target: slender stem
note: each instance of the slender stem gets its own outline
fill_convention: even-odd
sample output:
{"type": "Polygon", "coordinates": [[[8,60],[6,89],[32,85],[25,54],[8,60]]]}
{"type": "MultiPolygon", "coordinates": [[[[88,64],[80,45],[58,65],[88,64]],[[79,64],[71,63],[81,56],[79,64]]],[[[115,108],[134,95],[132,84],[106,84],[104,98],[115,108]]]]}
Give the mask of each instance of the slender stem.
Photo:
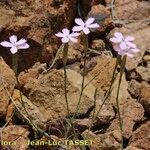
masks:
{"type": "Polygon", "coordinates": [[[119,101],[119,97],[120,89],[122,78],[124,72],[126,61],[126,56],[123,56],[121,63],[120,71],[120,75],[118,87],[117,92],[116,102],[118,114],[119,122],[120,129],[121,135],[121,150],[123,150],[123,123],[120,112],[119,101]]]}
{"type": "Polygon", "coordinates": [[[18,73],[18,53],[14,53],[16,54],[12,55],[12,63],[13,69],[15,73],[16,77],[18,73]]]}
{"type": "Polygon", "coordinates": [[[72,119],[76,118],[76,117],[81,106],[80,107],[81,103],[81,99],[83,94],[84,88],[85,78],[85,74],[86,68],[85,70],[86,61],[88,46],[88,36],[87,35],[83,35],[84,45],[84,56],[85,54],[84,58],[83,71],[83,75],[81,87],[81,93],[80,91],[79,102],[78,100],[76,111],[72,118],[72,119]]]}
{"type": "Polygon", "coordinates": [[[81,87],[81,90],[79,98],[77,105],[77,106],[76,110],[74,114],[70,119],[71,123],[71,126],[73,130],[75,138],[77,137],[77,135],[75,129],[74,119],[75,119],[77,115],[80,108],[82,95],[83,95],[84,86],[85,78],[85,73],[86,69],[85,71],[86,59],[88,47],[88,36],[87,35],[83,35],[84,45],[84,54],[85,54],[84,58],[83,71],[83,75],[81,87]]]}
{"type": "Polygon", "coordinates": [[[97,117],[100,112],[100,111],[108,98],[110,95],[112,90],[112,86],[114,82],[115,78],[115,72],[116,72],[119,61],[119,57],[117,57],[117,58],[114,70],[113,71],[113,75],[111,80],[111,84],[107,92],[101,105],[98,111],[92,120],[94,121],[97,117]]]}
{"type": "Polygon", "coordinates": [[[67,61],[68,49],[68,43],[64,45],[63,50],[63,62],[64,76],[64,85],[65,97],[67,108],[68,116],[70,116],[69,103],[67,93],[67,78],[66,65],[67,61]]]}
{"type": "Polygon", "coordinates": [[[67,130],[67,132],[65,134],[65,138],[67,138],[70,130],[71,129],[73,125],[71,124],[73,124],[72,121],[70,113],[69,104],[67,92],[67,76],[66,65],[67,61],[68,49],[68,44],[69,43],[63,45],[63,62],[64,76],[64,86],[65,98],[67,109],[67,111],[69,119],[67,130]]]}
{"type": "MultiPolygon", "coordinates": [[[[93,112],[92,119],[94,119],[96,109],[96,105],[97,95],[97,88],[95,89],[94,98],[94,104],[93,108],[94,106],[93,112]]],[[[93,121],[94,123],[94,120],[93,121]]]]}

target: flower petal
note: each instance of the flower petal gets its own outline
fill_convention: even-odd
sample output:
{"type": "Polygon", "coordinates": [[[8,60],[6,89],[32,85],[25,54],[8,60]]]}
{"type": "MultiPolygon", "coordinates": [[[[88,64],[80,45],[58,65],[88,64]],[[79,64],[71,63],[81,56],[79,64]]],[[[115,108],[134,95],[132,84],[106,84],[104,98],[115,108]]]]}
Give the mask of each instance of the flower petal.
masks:
{"type": "Polygon", "coordinates": [[[12,47],[13,46],[12,43],[5,41],[1,42],[0,45],[2,45],[4,47],[12,47]]]}
{"type": "Polygon", "coordinates": [[[66,28],[65,27],[62,31],[65,36],[68,36],[70,33],[70,31],[66,28]]]}
{"type": "Polygon", "coordinates": [[[83,31],[86,35],[90,33],[90,32],[89,28],[85,28],[87,27],[83,28],[83,31]]]}
{"type": "Polygon", "coordinates": [[[68,38],[65,37],[61,39],[62,43],[68,43],[69,42],[69,38],[68,38]]]}
{"type": "Polygon", "coordinates": [[[65,35],[63,33],[59,32],[55,34],[57,37],[64,37],[65,35]]]}
{"type": "Polygon", "coordinates": [[[30,46],[26,43],[18,46],[17,45],[18,49],[28,49],[30,46]]]}
{"type": "Polygon", "coordinates": [[[126,42],[127,45],[131,48],[136,48],[136,44],[135,44],[131,42],[126,42]]]}
{"type": "Polygon", "coordinates": [[[17,36],[15,35],[11,35],[13,36],[9,37],[11,43],[13,43],[13,44],[17,42],[17,36]]]}
{"type": "Polygon", "coordinates": [[[77,43],[78,40],[75,38],[74,37],[70,37],[70,41],[74,42],[72,43],[77,43]]]}
{"type": "Polygon", "coordinates": [[[88,25],[92,24],[95,20],[96,19],[91,17],[87,19],[85,23],[87,25],[88,25]]]}
{"type": "Polygon", "coordinates": [[[127,49],[127,46],[125,42],[121,42],[120,44],[120,48],[123,50],[127,49]]]}
{"type": "Polygon", "coordinates": [[[114,44],[113,46],[114,50],[118,52],[119,51],[121,50],[118,44],[114,44]]]}
{"type": "Polygon", "coordinates": [[[70,36],[71,37],[77,37],[81,34],[76,32],[75,33],[71,33],[70,36]]]}
{"type": "Polygon", "coordinates": [[[126,53],[122,50],[118,51],[118,53],[119,55],[124,56],[126,53]]]}
{"type": "Polygon", "coordinates": [[[131,49],[132,52],[135,53],[139,52],[140,50],[136,48],[135,49],[131,49]]]}
{"type": "Polygon", "coordinates": [[[85,26],[83,25],[85,24],[82,19],[78,18],[76,18],[75,21],[76,24],[81,26],[85,26]]]}
{"type": "Polygon", "coordinates": [[[126,53],[127,56],[131,58],[135,57],[134,56],[134,54],[128,53],[126,53]]]}
{"type": "Polygon", "coordinates": [[[83,30],[84,27],[80,26],[74,26],[72,30],[75,32],[77,32],[83,30]]]}
{"type": "Polygon", "coordinates": [[[28,41],[24,39],[20,39],[16,44],[17,46],[20,45],[24,44],[28,41]]]}
{"type": "Polygon", "coordinates": [[[18,51],[17,47],[13,46],[13,48],[12,46],[10,50],[12,54],[18,53],[16,52],[18,51]]]}
{"type": "Polygon", "coordinates": [[[87,25],[88,28],[99,28],[101,26],[99,24],[95,23],[93,24],[87,25]]]}
{"type": "Polygon", "coordinates": [[[124,38],[121,32],[115,32],[114,35],[115,37],[122,40],[124,38]]]}
{"type": "Polygon", "coordinates": [[[111,40],[110,41],[114,43],[120,43],[122,40],[114,37],[109,39],[111,40]]]}
{"type": "Polygon", "coordinates": [[[125,39],[126,43],[128,41],[134,41],[134,37],[131,36],[127,36],[125,39]]]}

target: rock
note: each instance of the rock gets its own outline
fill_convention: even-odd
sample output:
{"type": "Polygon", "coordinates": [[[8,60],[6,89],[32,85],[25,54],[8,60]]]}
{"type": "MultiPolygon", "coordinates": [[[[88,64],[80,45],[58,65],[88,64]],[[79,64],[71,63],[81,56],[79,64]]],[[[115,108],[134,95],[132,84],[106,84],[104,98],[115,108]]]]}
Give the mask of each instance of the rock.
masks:
{"type": "MultiPolygon", "coordinates": [[[[64,74],[63,70],[52,70],[52,71],[48,73],[36,80],[30,80],[24,87],[25,90],[29,92],[28,97],[32,102],[35,106],[37,106],[44,117],[47,121],[54,121],[58,119],[62,119],[66,117],[68,115],[67,112],[66,103],[64,95],[64,74]]],[[[74,71],[69,69],[67,69],[67,85],[68,97],[70,112],[71,114],[75,113],[80,93],[81,84],[82,78],[82,76],[74,71]]],[[[89,84],[85,89],[83,93],[83,96],[81,100],[81,105],[80,109],[79,114],[86,114],[89,109],[94,105],[93,100],[95,87],[93,85],[89,84]]],[[[85,80],[85,84],[89,81],[85,80]]]]}
{"type": "Polygon", "coordinates": [[[143,58],[144,61],[150,61],[150,55],[145,55],[143,58]]]}
{"type": "Polygon", "coordinates": [[[17,108],[16,115],[19,117],[23,120],[27,122],[31,125],[32,125],[30,122],[31,119],[33,123],[33,125],[34,123],[33,128],[35,128],[34,125],[38,127],[39,128],[43,130],[45,130],[46,121],[44,116],[37,106],[35,105],[28,99],[22,94],[22,100],[23,100],[26,111],[25,111],[23,106],[22,105],[20,101],[21,101],[20,92],[18,90],[14,90],[13,96],[12,97],[14,101],[15,105],[17,108]],[[27,114],[26,112],[27,110],[27,114]]]}
{"type": "Polygon", "coordinates": [[[120,146],[120,143],[119,143],[121,139],[120,136],[121,135],[117,135],[113,132],[110,132],[102,134],[98,134],[98,135],[95,134],[90,131],[87,130],[83,132],[82,135],[84,139],[87,139],[92,141],[92,144],[88,146],[90,147],[89,148],[92,150],[103,150],[108,149],[115,150],[119,150],[120,146]]]}
{"type": "Polygon", "coordinates": [[[57,120],[53,120],[46,122],[46,130],[49,135],[54,135],[60,138],[63,138],[65,134],[66,128],[68,124],[67,119],[55,119],[57,120]]]}
{"type": "Polygon", "coordinates": [[[146,63],[146,67],[149,68],[150,68],[150,55],[146,54],[148,55],[146,55],[143,57],[143,61],[146,63]]]}
{"type": "MultiPolygon", "coordinates": [[[[64,138],[64,136],[66,133],[66,127],[68,126],[68,122],[67,122],[65,118],[65,120],[63,119],[57,119],[56,121],[55,119],[55,123],[53,120],[49,122],[45,123],[47,124],[47,130],[50,136],[51,135],[55,135],[59,137],[60,138],[64,138]]],[[[78,119],[74,120],[74,127],[76,134],[76,136],[80,136],[81,133],[87,129],[90,129],[88,128],[92,127],[93,123],[92,125],[92,120],[89,118],[85,118],[81,119],[78,119]]],[[[72,135],[72,131],[70,137],[74,137],[72,135]]]]}
{"type": "Polygon", "coordinates": [[[137,98],[140,94],[141,88],[141,84],[135,80],[134,79],[130,81],[128,86],[128,90],[132,97],[137,98]]]}
{"type": "MultiPolygon", "coordinates": [[[[133,131],[134,123],[133,121],[128,118],[124,118],[122,119],[123,125],[123,135],[124,139],[129,139],[131,136],[133,131]]],[[[114,120],[113,120],[112,124],[110,126],[107,131],[108,132],[113,131],[117,134],[120,134],[120,129],[119,122],[118,118],[114,120]]]]}
{"type": "Polygon", "coordinates": [[[146,114],[148,114],[149,117],[150,111],[150,85],[148,84],[142,84],[141,92],[140,96],[139,101],[143,106],[145,110],[146,114]]]}
{"type": "MultiPolygon", "coordinates": [[[[2,133],[2,137],[1,142],[11,142],[11,144],[6,147],[9,147],[9,149],[16,150],[26,150],[28,147],[28,139],[29,131],[27,129],[20,126],[15,125],[12,125],[8,126],[4,128],[0,128],[0,132],[2,133]]],[[[1,147],[2,150],[2,143],[0,147],[1,147]]]]}
{"type": "MultiPolygon", "coordinates": [[[[126,81],[124,76],[123,75],[120,89],[119,100],[119,104],[121,117],[123,121],[123,134],[124,138],[128,139],[132,134],[134,124],[137,122],[141,121],[144,115],[144,110],[141,104],[137,102],[133,99],[131,97],[127,90],[128,86],[128,85],[127,81],[126,81]]],[[[116,78],[116,81],[114,83],[112,92],[110,97],[110,101],[116,109],[117,110],[116,102],[116,98],[118,85],[117,86],[119,78],[116,78]]],[[[110,126],[108,131],[117,130],[119,130],[118,132],[120,132],[119,128],[119,123],[118,125],[117,120],[114,120],[112,124],[110,126]]]]}
{"type": "Polygon", "coordinates": [[[94,5],[91,7],[91,11],[89,12],[88,16],[92,16],[96,18],[96,20],[100,25],[99,31],[100,29],[100,31],[104,31],[112,26],[112,21],[110,12],[107,10],[107,8],[100,4],[98,5],[94,5]]]}
{"type": "MultiPolygon", "coordinates": [[[[73,44],[71,46],[70,44],[68,48],[67,63],[69,64],[77,62],[75,61],[80,61],[81,57],[82,57],[81,53],[83,50],[83,46],[80,44],[75,44],[77,45],[73,44]]],[[[63,63],[63,51],[61,51],[58,56],[57,60],[55,64],[59,64],[58,65],[63,63]]]]}
{"type": "Polygon", "coordinates": [[[97,40],[93,40],[91,45],[92,49],[99,51],[104,51],[105,49],[105,44],[103,40],[99,39],[97,40]]]}
{"type": "Polygon", "coordinates": [[[142,150],[144,149],[140,149],[136,147],[130,146],[129,146],[123,150],[142,150]]]}
{"type": "Polygon", "coordinates": [[[97,65],[87,74],[87,78],[90,80],[91,79],[93,79],[91,83],[94,85],[95,85],[96,88],[101,89],[104,91],[107,91],[109,88],[112,77],[113,71],[115,67],[115,65],[116,59],[114,58],[112,58],[108,56],[101,56],[96,59],[97,63],[97,65]],[[109,69],[109,73],[108,71],[109,69]]]}
{"type": "Polygon", "coordinates": [[[128,81],[132,80],[132,79],[140,82],[142,80],[140,75],[136,72],[136,69],[134,69],[128,72],[127,73],[127,77],[126,75],[127,80],[130,80],[128,81]]]}
{"type": "Polygon", "coordinates": [[[134,131],[132,136],[130,140],[129,141],[129,146],[130,146],[136,147],[140,149],[149,150],[150,148],[150,144],[149,146],[150,140],[150,129],[149,131],[150,127],[150,121],[148,121],[144,123],[138,128],[134,131]]]}
{"type": "MultiPolygon", "coordinates": [[[[115,9],[115,15],[121,20],[126,20],[124,21],[133,20],[141,20],[148,19],[150,17],[149,13],[150,9],[150,6],[148,1],[132,0],[116,0],[114,4],[115,6],[114,11],[115,9]]],[[[106,0],[107,7],[108,6],[110,6],[112,1],[110,0],[106,0]]]]}
{"type": "MultiPolygon", "coordinates": [[[[20,38],[27,38],[30,48],[26,50],[20,51],[21,54],[19,58],[19,70],[21,71],[30,67],[34,65],[37,61],[49,63],[55,54],[60,45],[60,42],[58,38],[56,38],[54,34],[62,29],[62,28],[71,26],[75,17],[76,13],[76,8],[77,0],[68,0],[64,1],[60,0],[60,1],[47,0],[41,1],[34,0],[32,1],[14,1],[0,2],[0,13],[3,14],[1,17],[2,22],[0,23],[1,33],[0,41],[6,40],[10,35],[15,34],[20,38]]],[[[11,56],[9,50],[3,47],[1,47],[0,55],[5,59],[8,64],[11,64],[11,56]]]]}
{"type": "Polygon", "coordinates": [[[149,81],[150,81],[150,68],[147,68],[140,66],[136,68],[137,73],[141,76],[142,80],[149,81]]]}
{"type": "Polygon", "coordinates": [[[137,102],[132,99],[131,100],[127,99],[126,103],[120,107],[122,118],[126,119],[127,118],[129,120],[131,120],[135,123],[141,121],[144,115],[144,110],[141,104],[137,102]]]}
{"type": "Polygon", "coordinates": [[[146,50],[150,47],[149,36],[148,31],[149,33],[150,27],[148,25],[140,23],[136,22],[138,23],[131,23],[126,25],[126,26],[119,29],[120,28],[116,28],[109,34],[108,38],[110,38],[114,32],[118,32],[118,31],[123,33],[125,35],[130,35],[134,37],[135,39],[135,44],[136,44],[138,49],[140,49],[140,52],[136,54],[134,58],[130,59],[131,58],[127,58],[126,68],[128,72],[129,71],[130,71],[136,68],[140,62],[141,62],[146,50]]]}
{"type": "Polygon", "coordinates": [[[82,70],[81,68],[80,73],[83,77],[84,74],[86,76],[89,72],[93,70],[93,69],[97,64],[97,58],[93,57],[95,58],[90,59],[92,60],[87,60],[85,65],[85,69],[84,67],[84,63],[82,62],[81,61],[82,65],[82,70]]]}
{"type": "Polygon", "coordinates": [[[14,18],[15,12],[14,11],[7,8],[8,7],[2,7],[1,5],[0,10],[0,14],[4,14],[0,16],[1,23],[0,24],[0,33],[2,30],[3,29],[12,23],[14,18]]]}
{"type": "MultiPolygon", "coordinates": [[[[128,90],[128,83],[125,78],[125,75],[123,74],[121,83],[120,87],[119,98],[119,104],[121,105],[125,104],[127,99],[131,99],[130,93],[129,95],[127,88],[128,90]]],[[[110,101],[116,109],[116,99],[118,86],[120,73],[119,75],[119,72],[118,75],[117,75],[115,80],[113,84],[113,88],[110,96],[110,101]]]]}
{"type": "Polygon", "coordinates": [[[41,73],[46,70],[46,66],[48,65],[44,64],[40,64],[40,62],[36,62],[38,63],[34,63],[36,64],[29,69],[25,71],[20,73],[18,77],[19,81],[22,86],[26,84],[26,81],[27,83],[29,78],[37,79],[39,77],[40,73],[41,73]]]}
{"type": "Polygon", "coordinates": [[[93,115],[94,111],[95,111],[95,115],[97,115],[97,116],[94,121],[94,125],[97,126],[101,126],[105,124],[109,124],[113,119],[115,117],[115,113],[112,105],[107,102],[105,103],[101,109],[100,108],[101,107],[102,103],[102,100],[100,104],[99,105],[96,101],[96,106],[95,110],[93,110],[90,115],[92,119],[93,115]],[[100,110],[101,111],[98,110],[100,109],[100,110]],[[97,112],[99,111],[99,113],[97,112]]]}
{"type": "Polygon", "coordinates": [[[90,119],[84,118],[86,119],[76,119],[75,126],[77,129],[77,131],[83,132],[84,131],[92,126],[92,121],[90,119]]]}
{"type": "Polygon", "coordinates": [[[2,57],[0,57],[0,117],[6,115],[7,108],[9,103],[10,97],[12,94],[15,87],[16,81],[15,75],[13,71],[4,61],[2,57]]]}
{"type": "Polygon", "coordinates": [[[15,108],[12,102],[8,105],[7,109],[7,113],[5,118],[6,122],[9,122],[9,125],[13,125],[14,123],[15,117],[14,116],[15,112],[15,108]]]}
{"type": "MultiPolygon", "coordinates": [[[[144,110],[142,106],[138,103],[133,100],[128,99],[124,104],[120,105],[120,110],[121,116],[123,123],[123,135],[125,139],[129,139],[131,137],[133,130],[134,125],[140,121],[142,121],[142,120],[144,116],[144,110]]],[[[120,132],[118,120],[118,118],[114,120],[113,121],[110,126],[108,130],[108,131],[112,131],[116,130],[116,132],[120,132]]]]}
{"type": "Polygon", "coordinates": [[[77,62],[66,66],[68,70],[69,69],[74,70],[75,71],[79,73],[80,73],[81,69],[80,65],[81,67],[81,63],[79,62],[77,62]]]}

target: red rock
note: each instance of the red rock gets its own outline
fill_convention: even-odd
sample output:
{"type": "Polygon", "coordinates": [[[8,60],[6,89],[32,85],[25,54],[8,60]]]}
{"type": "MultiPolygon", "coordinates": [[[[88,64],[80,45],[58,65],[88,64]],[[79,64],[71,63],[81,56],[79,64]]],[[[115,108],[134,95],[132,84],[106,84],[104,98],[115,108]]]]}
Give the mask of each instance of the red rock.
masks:
{"type": "Polygon", "coordinates": [[[92,79],[93,79],[92,82],[94,86],[95,84],[95,87],[101,89],[105,91],[107,91],[110,85],[110,84],[112,77],[113,71],[115,67],[115,65],[116,59],[114,58],[112,58],[108,56],[99,56],[101,57],[97,57],[96,61],[97,63],[95,67],[87,74],[87,76],[89,80],[92,79]]]}
{"type": "Polygon", "coordinates": [[[13,71],[5,62],[2,58],[1,56],[0,59],[0,116],[2,116],[6,115],[7,109],[9,102],[11,94],[12,94],[15,87],[16,81],[15,75],[13,71]]]}
{"type": "Polygon", "coordinates": [[[149,138],[150,134],[150,129],[149,131],[150,127],[150,121],[148,121],[144,123],[138,128],[134,131],[132,137],[129,142],[129,145],[132,146],[136,147],[141,149],[148,150],[150,149],[150,144],[149,146],[150,140],[150,136],[149,138]]]}
{"type": "MultiPolygon", "coordinates": [[[[115,7],[114,8],[116,16],[121,20],[122,19],[126,21],[131,20],[141,20],[148,19],[150,17],[149,14],[150,6],[148,1],[140,0],[115,0],[115,4],[114,2],[115,7]]],[[[108,6],[110,6],[112,1],[113,0],[106,0],[107,7],[108,6]]]]}
{"type": "MultiPolygon", "coordinates": [[[[132,99],[127,89],[128,89],[128,82],[126,81],[124,76],[123,75],[120,89],[119,100],[119,104],[121,117],[123,121],[123,136],[127,139],[131,137],[133,130],[133,126],[134,126],[136,122],[142,121],[144,116],[144,110],[141,104],[137,102],[135,101],[137,100],[132,99]]],[[[112,93],[110,96],[110,101],[116,109],[117,111],[116,99],[118,84],[118,82],[119,78],[117,77],[115,82],[114,83],[112,93]]],[[[108,131],[117,130],[117,132],[120,132],[118,121],[118,115],[116,116],[117,120],[114,120],[110,126],[108,130],[108,131]]]]}
{"type": "MultiPolygon", "coordinates": [[[[40,111],[44,116],[45,120],[50,121],[56,120],[57,119],[61,119],[65,118],[68,114],[67,113],[66,103],[64,95],[64,73],[62,69],[60,70],[53,70],[49,72],[35,80],[31,79],[25,84],[24,89],[29,92],[28,93],[28,97],[32,102],[33,104],[37,106],[40,111]]],[[[81,86],[82,78],[82,76],[78,73],[72,70],[68,69],[67,70],[67,83],[68,91],[69,105],[71,114],[75,113],[77,105],[79,98],[81,86]]],[[[84,90],[83,95],[81,101],[81,105],[80,109],[78,113],[81,114],[86,114],[89,109],[93,106],[93,97],[95,89],[95,87],[91,84],[89,84],[84,90]]],[[[86,78],[85,83],[85,85],[88,81],[86,78]]]]}
{"type": "MultiPolygon", "coordinates": [[[[1,133],[2,131],[2,136],[1,143],[2,141],[7,142],[11,142],[10,146],[8,145],[9,148],[13,150],[26,150],[28,147],[28,139],[29,131],[27,129],[20,126],[15,125],[11,125],[4,128],[5,129],[0,128],[1,133]]],[[[6,148],[5,145],[4,147],[6,148]]],[[[2,147],[2,144],[1,145],[2,147]]]]}
{"type": "Polygon", "coordinates": [[[135,80],[131,80],[129,83],[128,90],[131,95],[135,98],[137,98],[140,94],[141,88],[141,84],[135,80]]]}
{"type": "Polygon", "coordinates": [[[143,83],[142,86],[141,92],[139,100],[140,102],[143,106],[147,115],[150,115],[150,85],[148,84],[143,83]]]}

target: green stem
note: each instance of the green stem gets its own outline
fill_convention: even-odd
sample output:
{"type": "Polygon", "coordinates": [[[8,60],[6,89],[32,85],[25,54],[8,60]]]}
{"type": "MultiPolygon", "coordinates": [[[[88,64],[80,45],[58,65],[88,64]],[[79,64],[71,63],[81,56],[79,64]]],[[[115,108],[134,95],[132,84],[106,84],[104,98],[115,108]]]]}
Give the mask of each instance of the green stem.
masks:
{"type": "MultiPolygon", "coordinates": [[[[86,69],[85,71],[86,59],[88,47],[88,36],[87,35],[83,35],[84,45],[84,52],[85,56],[84,57],[83,72],[82,84],[81,85],[81,90],[79,98],[77,105],[76,111],[75,111],[74,115],[70,118],[71,126],[73,130],[75,138],[77,137],[77,135],[75,129],[74,119],[75,119],[77,115],[80,108],[82,95],[83,95],[84,86],[85,78],[85,73],[86,69]]],[[[65,133],[68,134],[68,133],[69,132],[65,133]]]]}
{"type": "Polygon", "coordinates": [[[68,43],[66,44],[64,44],[63,51],[63,62],[64,76],[64,85],[65,97],[67,108],[68,116],[70,116],[69,103],[67,93],[67,78],[66,65],[67,61],[68,49],[68,43]]]}
{"type": "Polygon", "coordinates": [[[98,111],[92,120],[94,121],[97,117],[100,112],[100,111],[108,98],[110,95],[112,90],[112,86],[114,82],[115,78],[115,73],[117,69],[117,67],[119,63],[119,57],[117,57],[117,58],[114,70],[113,71],[113,75],[111,80],[111,84],[106,94],[105,95],[104,99],[98,111]]]}
{"type": "Polygon", "coordinates": [[[66,67],[68,52],[68,44],[69,43],[63,45],[63,62],[64,76],[64,86],[65,98],[67,109],[67,111],[69,119],[67,130],[67,132],[65,134],[65,138],[67,138],[70,130],[71,129],[73,125],[71,124],[73,124],[72,121],[70,113],[69,104],[67,92],[67,74],[66,67]]]}
{"type": "Polygon", "coordinates": [[[85,77],[86,68],[85,70],[86,61],[88,46],[89,46],[88,43],[88,36],[87,35],[83,35],[84,45],[84,56],[85,54],[84,58],[83,71],[83,75],[81,87],[81,90],[78,103],[77,102],[77,107],[75,113],[72,118],[72,119],[76,118],[76,117],[81,106],[81,100],[83,93],[84,89],[85,77]]]}
{"type": "Polygon", "coordinates": [[[118,87],[117,92],[116,102],[118,114],[119,122],[120,129],[121,135],[121,150],[123,150],[123,123],[120,112],[119,101],[119,97],[120,89],[122,78],[124,72],[126,61],[126,56],[123,56],[121,63],[120,70],[120,75],[118,87]]]}
{"type": "Polygon", "coordinates": [[[17,70],[18,72],[18,53],[14,53],[16,54],[12,55],[12,63],[13,69],[15,73],[16,76],[18,74],[17,70]]]}
{"type": "MultiPolygon", "coordinates": [[[[96,105],[97,95],[97,88],[95,89],[94,98],[94,104],[93,108],[94,106],[92,118],[94,119],[96,109],[96,105]]],[[[94,123],[94,120],[93,121],[94,123]]]]}

